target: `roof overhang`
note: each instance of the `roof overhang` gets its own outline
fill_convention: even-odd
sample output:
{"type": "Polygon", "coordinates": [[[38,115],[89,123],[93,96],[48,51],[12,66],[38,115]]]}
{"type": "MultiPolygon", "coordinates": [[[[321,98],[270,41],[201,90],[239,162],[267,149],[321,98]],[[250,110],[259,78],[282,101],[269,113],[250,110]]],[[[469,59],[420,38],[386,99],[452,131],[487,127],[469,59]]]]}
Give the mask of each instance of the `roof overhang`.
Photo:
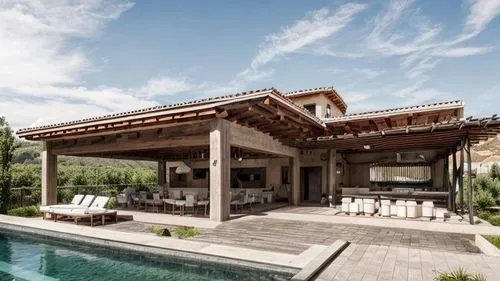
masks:
{"type": "Polygon", "coordinates": [[[338,135],[333,135],[313,138],[309,138],[306,142],[302,143],[302,147],[307,148],[328,148],[337,149],[340,151],[363,151],[365,152],[378,151],[432,149],[450,149],[461,145],[461,143],[465,138],[469,139],[471,144],[476,144],[492,137],[496,137],[500,130],[500,119],[496,118],[488,118],[453,121],[427,125],[410,125],[403,128],[399,128],[338,135]]]}
{"type": "Polygon", "coordinates": [[[464,107],[463,102],[459,101],[446,102],[408,107],[407,107],[368,112],[341,116],[325,119],[324,122],[331,131],[336,134],[354,133],[368,131],[379,131],[389,129],[407,127],[405,126],[423,125],[447,122],[460,120],[463,116],[463,111],[464,107]]]}
{"type": "Polygon", "coordinates": [[[69,122],[32,128],[22,129],[17,132],[18,136],[31,140],[47,140],[70,139],[147,130],[188,124],[218,118],[224,118],[261,131],[268,133],[282,141],[288,141],[294,138],[303,138],[322,135],[324,130],[324,125],[320,120],[273,88],[242,93],[197,101],[158,107],[69,122]]]}

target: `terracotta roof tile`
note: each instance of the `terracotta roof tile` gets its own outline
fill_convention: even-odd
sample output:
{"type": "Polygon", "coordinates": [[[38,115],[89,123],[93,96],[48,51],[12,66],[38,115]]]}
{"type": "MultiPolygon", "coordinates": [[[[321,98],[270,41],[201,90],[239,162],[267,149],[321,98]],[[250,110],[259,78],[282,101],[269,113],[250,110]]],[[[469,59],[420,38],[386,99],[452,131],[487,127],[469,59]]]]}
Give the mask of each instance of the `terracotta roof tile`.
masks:
{"type": "Polygon", "coordinates": [[[320,124],[324,124],[321,120],[311,113],[301,105],[296,103],[286,95],[272,87],[262,89],[242,92],[226,95],[205,98],[203,99],[188,101],[184,102],[157,106],[153,107],[145,108],[100,116],[87,118],[71,121],[58,123],[39,126],[24,128],[18,130],[17,133],[24,133],[43,129],[47,129],[61,127],[71,125],[83,124],[89,122],[105,120],[120,117],[130,116],[138,114],[147,113],[158,111],[175,109],[197,105],[208,104],[252,94],[261,93],[273,93],[280,96],[297,108],[303,113],[310,117],[320,124]]]}
{"type": "Polygon", "coordinates": [[[358,119],[367,118],[377,117],[380,115],[386,116],[389,115],[394,115],[408,113],[433,110],[444,109],[451,107],[454,108],[459,107],[463,107],[464,103],[460,100],[454,100],[456,101],[451,101],[420,105],[404,107],[394,108],[372,111],[348,114],[341,116],[336,116],[331,118],[323,119],[324,123],[329,123],[336,122],[354,120],[358,119]]]}

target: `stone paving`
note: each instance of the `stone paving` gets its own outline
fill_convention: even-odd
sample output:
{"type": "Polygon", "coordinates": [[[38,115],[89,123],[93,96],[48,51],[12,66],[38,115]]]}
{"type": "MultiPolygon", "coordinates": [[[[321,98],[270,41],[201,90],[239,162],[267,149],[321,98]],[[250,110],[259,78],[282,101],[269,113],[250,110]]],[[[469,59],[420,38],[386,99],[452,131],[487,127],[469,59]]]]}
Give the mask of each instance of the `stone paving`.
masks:
{"type": "MultiPolygon", "coordinates": [[[[254,218],[242,219],[223,223],[213,229],[206,229],[200,228],[200,235],[194,238],[195,241],[234,246],[293,254],[299,254],[315,244],[328,246],[338,239],[346,240],[352,243],[367,245],[402,246],[415,248],[444,250],[454,252],[478,252],[477,248],[470,242],[474,241],[474,235],[464,234],[444,233],[406,229],[339,224],[311,222],[299,222],[287,220],[271,219],[264,217],[252,217],[254,218]]],[[[150,224],[132,221],[105,226],[105,228],[129,232],[146,232],[150,224]]]]}
{"type": "Polygon", "coordinates": [[[455,252],[476,252],[480,251],[470,242],[474,241],[474,235],[465,234],[445,233],[405,229],[339,224],[335,224],[312,222],[299,222],[286,220],[270,219],[264,217],[237,221],[222,224],[211,230],[201,230],[201,235],[194,240],[220,244],[237,245],[242,247],[257,248],[290,253],[300,253],[313,244],[329,245],[339,238],[353,243],[367,245],[403,246],[421,249],[436,249],[455,252]]]}
{"type": "Polygon", "coordinates": [[[357,244],[353,243],[345,250],[323,271],[319,275],[315,281],[392,281],[430,281],[440,272],[447,271],[461,267],[472,273],[480,273],[490,281],[500,280],[500,259],[480,254],[474,254],[451,252],[438,250],[396,246],[357,244]]]}

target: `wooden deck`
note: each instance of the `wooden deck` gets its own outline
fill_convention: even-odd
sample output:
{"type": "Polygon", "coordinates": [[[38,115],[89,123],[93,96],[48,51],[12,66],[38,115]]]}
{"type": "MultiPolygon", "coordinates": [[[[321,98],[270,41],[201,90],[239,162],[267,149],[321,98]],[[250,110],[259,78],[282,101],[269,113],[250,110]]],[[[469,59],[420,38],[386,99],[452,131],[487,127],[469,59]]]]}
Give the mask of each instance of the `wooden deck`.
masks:
{"type": "Polygon", "coordinates": [[[425,281],[432,280],[440,272],[458,268],[460,266],[471,272],[483,274],[488,280],[500,280],[500,259],[480,254],[454,253],[445,251],[394,246],[357,244],[352,244],[338,257],[317,277],[316,281],[391,281],[425,281]]]}
{"type": "Polygon", "coordinates": [[[335,240],[340,239],[363,245],[394,246],[444,250],[454,252],[478,252],[477,248],[470,243],[475,239],[473,235],[434,232],[392,228],[311,222],[299,222],[287,220],[271,219],[263,217],[260,218],[238,220],[222,224],[213,229],[202,229],[200,234],[195,240],[219,244],[234,245],[243,247],[289,253],[298,254],[315,244],[326,245],[332,244],[335,240]]]}

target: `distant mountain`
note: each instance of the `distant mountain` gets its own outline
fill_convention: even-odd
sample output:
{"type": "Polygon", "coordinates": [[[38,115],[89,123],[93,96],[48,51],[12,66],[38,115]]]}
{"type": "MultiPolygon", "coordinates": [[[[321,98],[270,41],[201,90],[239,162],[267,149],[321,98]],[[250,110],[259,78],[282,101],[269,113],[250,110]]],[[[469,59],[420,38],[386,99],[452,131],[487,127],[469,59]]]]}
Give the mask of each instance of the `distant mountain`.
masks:
{"type": "Polygon", "coordinates": [[[489,163],[500,163],[500,135],[495,138],[493,138],[483,143],[473,146],[472,155],[471,153],[472,158],[472,162],[489,163]]]}
{"type": "MultiPolygon", "coordinates": [[[[102,166],[142,168],[149,168],[156,169],[156,163],[149,161],[139,161],[116,159],[96,158],[69,156],[58,156],[58,164],[85,166],[97,167],[102,166]]],[[[41,163],[40,154],[42,150],[42,144],[39,142],[19,141],[19,147],[15,150],[13,162],[16,163],[41,163]]]]}

